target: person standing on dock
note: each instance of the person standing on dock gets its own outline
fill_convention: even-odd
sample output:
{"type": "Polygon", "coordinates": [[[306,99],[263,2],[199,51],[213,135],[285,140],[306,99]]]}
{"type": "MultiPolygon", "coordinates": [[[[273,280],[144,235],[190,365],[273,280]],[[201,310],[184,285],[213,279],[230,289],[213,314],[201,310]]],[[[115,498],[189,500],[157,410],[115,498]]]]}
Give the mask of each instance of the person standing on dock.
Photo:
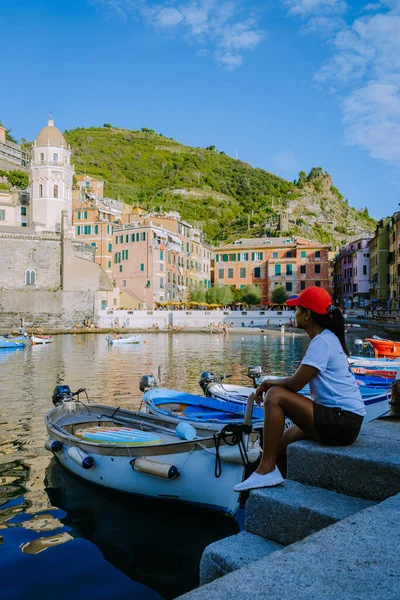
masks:
{"type": "Polygon", "coordinates": [[[256,390],[255,397],[257,404],[264,403],[263,454],[257,470],[247,479],[233,488],[238,492],[251,489],[276,486],[282,483],[286,468],[286,450],[288,445],[296,441],[307,439],[317,441],[324,445],[337,446],[351,445],[357,439],[366,412],[357,382],[350,370],[347,359],[349,355],[345,339],[344,319],[340,309],[334,306],[327,291],[320,287],[312,286],[303,291],[298,297],[287,301],[288,306],[296,306],[295,325],[309,335],[311,342],[300,366],[291,377],[265,380],[256,390]],[[298,393],[309,383],[311,399],[298,393]],[[285,416],[292,420],[294,424],[284,431],[285,416]]]}

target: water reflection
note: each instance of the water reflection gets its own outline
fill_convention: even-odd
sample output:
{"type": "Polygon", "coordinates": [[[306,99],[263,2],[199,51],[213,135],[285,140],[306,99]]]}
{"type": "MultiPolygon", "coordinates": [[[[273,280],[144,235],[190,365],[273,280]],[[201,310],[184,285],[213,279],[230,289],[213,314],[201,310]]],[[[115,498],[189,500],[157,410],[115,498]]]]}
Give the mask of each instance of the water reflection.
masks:
{"type": "Polygon", "coordinates": [[[82,537],[95,543],[106,559],[134,580],[148,585],[167,598],[172,598],[198,585],[198,566],[202,552],[206,546],[216,540],[239,532],[239,525],[233,520],[208,511],[200,511],[189,507],[146,500],[115,493],[89,484],[76,478],[65,470],[54,458],[47,469],[45,483],[51,504],[67,512],[61,523],[70,527],[70,536],[82,537]]]}

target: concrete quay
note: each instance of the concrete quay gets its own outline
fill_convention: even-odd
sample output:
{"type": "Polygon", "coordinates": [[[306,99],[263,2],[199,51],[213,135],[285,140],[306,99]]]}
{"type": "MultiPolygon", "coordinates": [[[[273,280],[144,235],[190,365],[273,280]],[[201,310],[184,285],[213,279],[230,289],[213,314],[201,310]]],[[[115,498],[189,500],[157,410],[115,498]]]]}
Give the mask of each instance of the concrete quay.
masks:
{"type": "Polygon", "coordinates": [[[400,542],[400,419],[381,419],[365,426],[357,441],[350,447],[328,448],[312,442],[298,442],[288,449],[288,479],[279,487],[252,491],[246,505],[245,531],[214,543],[205,549],[200,566],[200,587],[180,597],[185,600],[222,600],[234,598],[257,600],[309,600],[313,599],[342,600],[399,599],[400,573],[395,560],[400,542]]]}

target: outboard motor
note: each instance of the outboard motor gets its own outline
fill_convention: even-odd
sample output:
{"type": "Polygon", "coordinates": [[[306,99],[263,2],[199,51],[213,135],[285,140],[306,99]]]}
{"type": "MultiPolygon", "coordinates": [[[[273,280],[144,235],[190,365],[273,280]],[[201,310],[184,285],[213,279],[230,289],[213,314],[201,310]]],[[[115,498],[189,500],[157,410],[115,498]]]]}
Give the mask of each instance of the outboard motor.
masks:
{"type": "Polygon", "coordinates": [[[205,395],[207,395],[209,385],[216,382],[216,377],[214,373],[205,371],[201,373],[199,380],[199,384],[205,395]]]}
{"type": "Polygon", "coordinates": [[[253,382],[253,388],[257,388],[256,380],[263,375],[263,371],[262,367],[258,365],[259,366],[252,366],[248,367],[248,370],[247,375],[253,382]]]}
{"type": "Polygon", "coordinates": [[[141,392],[144,392],[148,390],[156,388],[158,384],[158,381],[156,377],[150,374],[151,375],[146,375],[142,376],[140,380],[139,387],[141,392]]]}
{"type": "Polygon", "coordinates": [[[358,338],[354,340],[354,344],[360,354],[363,349],[364,345],[364,344],[363,340],[358,338]]]}
{"type": "Polygon", "coordinates": [[[52,398],[52,403],[53,401],[54,406],[58,406],[62,404],[64,402],[72,400],[73,396],[73,395],[69,386],[65,385],[57,385],[54,390],[52,398]]]}

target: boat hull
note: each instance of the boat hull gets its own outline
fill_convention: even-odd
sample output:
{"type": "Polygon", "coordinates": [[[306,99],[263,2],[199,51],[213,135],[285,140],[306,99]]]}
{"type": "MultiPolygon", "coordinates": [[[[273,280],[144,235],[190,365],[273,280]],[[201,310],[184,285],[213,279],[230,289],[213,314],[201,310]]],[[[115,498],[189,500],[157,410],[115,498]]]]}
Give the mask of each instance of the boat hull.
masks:
{"type": "Polygon", "coordinates": [[[400,343],[382,339],[366,338],[366,341],[370,343],[373,346],[375,358],[383,357],[384,358],[400,358],[400,343]]]}
{"type": "Polygon", "coordinates": [[[108,345],[118,345],[135,344],[139,344],[141,341],[141,336],[132,336],[134,337],[126,338],[119,338],[115,339],[110,337],[107,338],[107,341],[108,345]]]}
{"type": "Polygon", "coordinates": [[[158,499],[183,502],[197,505],[222,512],[233,517],[238,509],[238,495],[233,491],[233,487],[243,479],[243,466],[223,463],[221,478],[216,479],[213,475],[215,466],[215,456],[205,450],[201,450],[191,453],[182,453],[175,455],[160,456],[156,455],[152,456],[152,460],[176,466],[180,473],[179,477],[173,480],[168,480],[134,471],[131,464],[132,459],[128,457],[109,457],[90,453],[95,460],[95,466],[88,471],[69,458],[67,447],[63,447],[62,451],[57,454],[57,458],[66,469],[75,475],[92,483],[121,492],[158,499]],[[209,479],[212,474],[212,485],[209,479]]]}
{"type": "Polygon", "coordinates": [[[0,338],[0,349],[12,349],[25,348],[27,342],[28,341],[23,339],[13,340],[9,338],[0,338]]]}
{"type": "Polygon", "coordinates": [[[32,335],[30,339],[31,339],[32,344],[37,345],[48,344],[53,342],[51,341],[53,341],[51,336],[46,336],[40,337],[42,336],[36,336],[32,335]]]}

